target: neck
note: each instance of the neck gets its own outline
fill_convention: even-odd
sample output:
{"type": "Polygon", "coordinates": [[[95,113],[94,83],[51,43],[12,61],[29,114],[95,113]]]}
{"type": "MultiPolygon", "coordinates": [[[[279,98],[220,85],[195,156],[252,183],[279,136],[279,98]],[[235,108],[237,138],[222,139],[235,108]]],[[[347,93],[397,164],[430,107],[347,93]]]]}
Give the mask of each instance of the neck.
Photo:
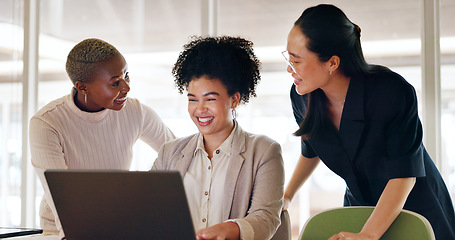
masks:
{"type": "Polygon", "coordinates": [[[321,88],[324,92],[328,100],[331,105],[344,105],[349,85],[350,81],[350,77],[347,77],[343,75],[341,76],[333,76],[330,86],[325,87],[321,88]]]}
{"type": "Polygon", "coordinates": [[[205,135],[203,134],[204,143],[204,147],[207,153],[211,156],[214,150],[218,148],[229,136],[234,128],[234,124],[232,122],[232,125],[231,125],[221,132],[215,133],[216,134],[205,135]]]}

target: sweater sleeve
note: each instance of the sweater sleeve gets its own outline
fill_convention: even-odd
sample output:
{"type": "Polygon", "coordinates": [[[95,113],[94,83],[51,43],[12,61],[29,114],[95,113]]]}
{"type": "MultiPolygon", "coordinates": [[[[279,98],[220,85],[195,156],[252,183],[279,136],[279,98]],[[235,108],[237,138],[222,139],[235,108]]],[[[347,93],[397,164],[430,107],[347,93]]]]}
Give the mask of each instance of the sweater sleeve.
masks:
{"type": "Polygon", "coordinates": [[[139,138],[152,147],[156,151],[158,151],[162,145],[166,142],[170,140],[175,139],[175,137],[171,130],[167,127],[155,111],[151,108],[143,104],[140,104],[142,110],[143,120],[143,125],[142,132],[139,138]]]}
{"type": "Polygon", "coordinates": [[[40,210],[40,214],[42,225],[44,231],[52,231],[57,226],[57,231],[61,231],[62,228],[49,190],[47,182],[44,176],[44,171],[48,169],[67,169],[67,166],[65,162],[62,145],[60,141],[58,132],[47,123],[40,119],[34,117],[30,121],[30,127],[29,132],[31,156],[31,161],[39,178],[44,190],[44,199],[40,210]]]}

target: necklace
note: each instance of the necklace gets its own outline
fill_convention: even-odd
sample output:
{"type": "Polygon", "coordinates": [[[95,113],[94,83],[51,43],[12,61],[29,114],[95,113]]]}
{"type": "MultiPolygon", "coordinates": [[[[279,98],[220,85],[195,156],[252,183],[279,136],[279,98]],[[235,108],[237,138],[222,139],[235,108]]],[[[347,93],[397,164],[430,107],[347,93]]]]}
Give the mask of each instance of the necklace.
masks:
{"type": "Polygon", "coordinates": [[[344,105],[345,101],[346,100],[340,101],[335,100],[334,102],[340,104],[344,105]]]}

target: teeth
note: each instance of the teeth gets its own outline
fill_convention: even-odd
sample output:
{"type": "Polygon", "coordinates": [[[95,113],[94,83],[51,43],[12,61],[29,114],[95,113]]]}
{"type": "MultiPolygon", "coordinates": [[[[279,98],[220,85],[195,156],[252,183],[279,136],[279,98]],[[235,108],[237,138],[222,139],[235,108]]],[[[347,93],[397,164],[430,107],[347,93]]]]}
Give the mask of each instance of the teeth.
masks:
{"type": "Polygon", "coordinates": [[[126,100],[126,97],[122,98],[115,99],[118,101],[122,101],[126,100]]]}
{"type": "Polygon", "coordinates": [[[198,118],[199,121],[205,123],[203,122],[207,122],[213,119],[213,117],[206,117],[202,118],[198,118]]]}

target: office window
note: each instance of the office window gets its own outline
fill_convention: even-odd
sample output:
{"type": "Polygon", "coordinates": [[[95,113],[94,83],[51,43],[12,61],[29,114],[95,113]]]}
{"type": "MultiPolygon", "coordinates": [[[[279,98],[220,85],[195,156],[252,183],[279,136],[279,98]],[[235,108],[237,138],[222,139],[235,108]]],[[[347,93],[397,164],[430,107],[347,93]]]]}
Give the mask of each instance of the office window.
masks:
{"type": "Polygon", "coordinates": [[[0,2],[0,31],[3,35],[0,39],[0,94],[2,97],[0,104],[0,214],[0,226],[19,226],[21,222],[21,165],[22,131],[21,127],[22,119],[22,69],[23,31],[23,6],[22,1],[16,0],[9,0],[0,2]]]}
{"type": "Polygon", "coordinates": [[[441,70],[441,130],[442,139],[441,143],[442,153],[442,158],[441,171],[445,179],[448,188],[452,195],[452,200],[455,196],[455,150],[453,146],[455,145],[455,83],[454,79],[455,73],[455,25],[453,21],[453,17],[455,14],[455,2],[448,0],[440,0],[440,26],[441,70]]]}

